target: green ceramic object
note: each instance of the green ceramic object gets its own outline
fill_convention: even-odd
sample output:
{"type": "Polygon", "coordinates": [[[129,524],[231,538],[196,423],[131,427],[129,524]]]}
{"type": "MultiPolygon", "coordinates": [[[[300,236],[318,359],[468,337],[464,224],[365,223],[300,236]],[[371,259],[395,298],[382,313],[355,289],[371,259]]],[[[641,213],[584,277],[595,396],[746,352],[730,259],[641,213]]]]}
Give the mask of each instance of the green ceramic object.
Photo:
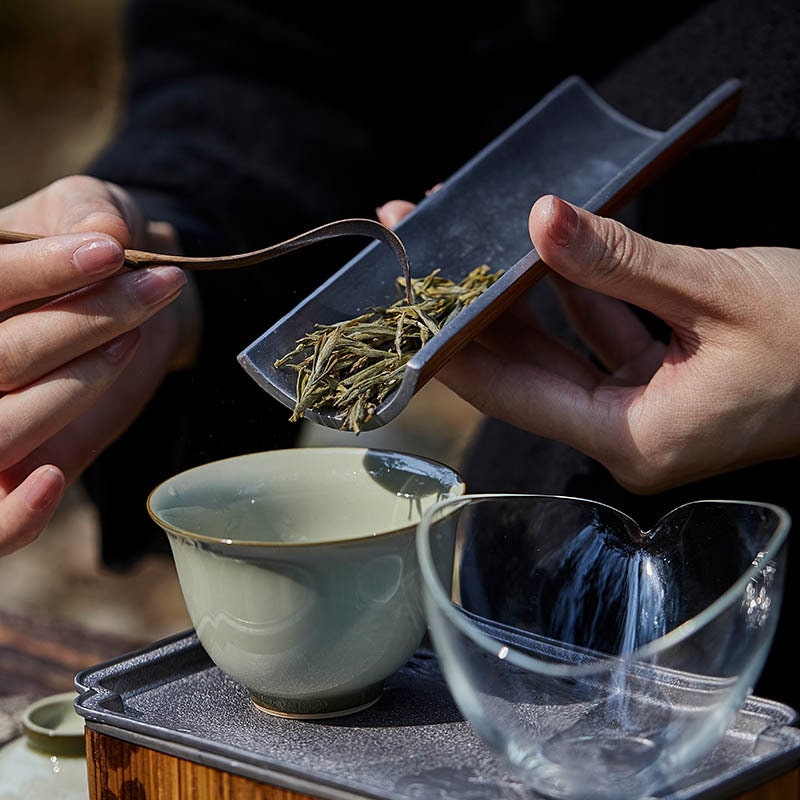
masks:
{"type": "Polygon", "coordinates": [[[89,800],[87,765],[85,757],[84,721],[74,709],[75,691],[41,698],[26,708],[22,717],[23,735],[0,747],[0,799],[5,800],[89,800]]]}
{"type": "MultiPolygon", "coordinates": [[[[147,501],[150,515],[167,532],[187,608],[201,643],[217,666],[248,689],[255,704],[272,713],[299,718],[335,716],[364,709],[380,697],[384,680],[411,657],[426,631],[414,531],[424,510],[439,499],[464,494],[464,483],[455,470],[429,459],[403,453],[350,447],[320,447],[254,453],[204,465],[172,477],[154,490],[147,501]]],[[[453,552],[440,567],[447,575],[453,552]]]]}

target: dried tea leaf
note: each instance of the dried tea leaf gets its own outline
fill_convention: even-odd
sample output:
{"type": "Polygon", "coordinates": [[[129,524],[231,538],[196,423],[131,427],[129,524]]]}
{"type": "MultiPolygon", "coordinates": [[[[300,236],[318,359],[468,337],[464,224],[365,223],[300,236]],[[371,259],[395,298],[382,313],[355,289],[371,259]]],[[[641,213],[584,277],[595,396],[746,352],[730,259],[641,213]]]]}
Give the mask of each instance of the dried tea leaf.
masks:
{"type": "MultiPolygon", "coordinates": [[[[333,410],[341,422],[341,430],[359,432],[363,423],[370,419],[380,404],[400,383],[406,364],[423,345],[501,276],[502,271],[492,273],[488,265],[481,265],[470,272],[462,281],[457,283],[441,276],[438,269],[420,279],[412,279],[412,303],[408,302],[407,295],[388,307],[374,309],[353,319],[330,325],[320,325],[300,339],[293,350],[275,361],[276,368],[294,369],[297,373],[297,400],[290,419],[298,422],[308,410],[333,410]]],[[[405,280],[401,276],[396,283],[405,290],[405,280]]]]}

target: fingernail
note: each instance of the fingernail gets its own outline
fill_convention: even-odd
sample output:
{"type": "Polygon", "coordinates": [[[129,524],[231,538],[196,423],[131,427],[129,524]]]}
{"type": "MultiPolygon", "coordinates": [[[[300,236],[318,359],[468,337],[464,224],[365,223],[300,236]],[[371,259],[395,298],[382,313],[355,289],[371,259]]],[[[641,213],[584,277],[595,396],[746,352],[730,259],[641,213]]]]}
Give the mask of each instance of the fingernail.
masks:
{"type": "Polygon", "coordinates": [[[124,253],[121,247],[110,239],[98,239],[81,246],[73,254],[72,260],[74,265],[85,274],[92,275],[111,271],[122,266],[124,259],[124,253]]]}
{"type": "Polygon", "coordinates": [[[137,277],[133,285],[133,292],[142,303],[148,306],[159,304],[177,294],[186,283],[187,279],[185,273],[179,267],[170,266],[166,267],[155,267],[142,271],[137,277]]]}
{"type": "Polygon", "coordinates": [[[123,359],[134,347],[139,339],[139,333],[138,329],[134,329],[123,334],[111,340],[100,347],[99,350],[107,356],[112,362],[117,362],[123,359]]]}
{"type": "Polygon", "coordinates": [[[550,233],[551,238],[558,244],[562,246],[568,245],[572,239],[578,224],[578,215],[574,208],[556,196],[551,197],[551,211],[550,216],[551,220],[550,233]]]}
{"type": "Polygon", "coordinates": [[[54,467],[48,467],[35,472],[26,489],[25,497],[29,507],[35,511],[43,511],[49,508],[60,494],[64,484],[64,479],[62,473],[54,467]]]}

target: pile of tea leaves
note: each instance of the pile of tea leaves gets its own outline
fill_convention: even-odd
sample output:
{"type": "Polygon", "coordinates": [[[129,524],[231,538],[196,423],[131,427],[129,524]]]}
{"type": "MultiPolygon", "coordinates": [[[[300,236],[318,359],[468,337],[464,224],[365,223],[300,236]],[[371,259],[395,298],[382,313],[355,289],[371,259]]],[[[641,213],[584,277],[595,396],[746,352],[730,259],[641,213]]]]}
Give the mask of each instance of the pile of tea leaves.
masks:
{"type": "MultiPolygon", "coordinates": [[[[290,420],[297,423],[308,410],[332,410],[341,421],[340,429],[358,433],[383,401],[400,383],[406,365],[428,340],[502,276],[502,271],[492,272],[486,264],[473,269],[460,283],[442,277],[438,268],[423,278],[412,279],[412,304],[404,297],[388,307],[374,308],[356,318],[329,325],[320,325],[297,341],[295,348],[275,362],[275,367],[296,370],[296,402],[290,420]]],[[[401,276],[397,282],[401,289],[405,289],[405,279],[401,276]]]]}

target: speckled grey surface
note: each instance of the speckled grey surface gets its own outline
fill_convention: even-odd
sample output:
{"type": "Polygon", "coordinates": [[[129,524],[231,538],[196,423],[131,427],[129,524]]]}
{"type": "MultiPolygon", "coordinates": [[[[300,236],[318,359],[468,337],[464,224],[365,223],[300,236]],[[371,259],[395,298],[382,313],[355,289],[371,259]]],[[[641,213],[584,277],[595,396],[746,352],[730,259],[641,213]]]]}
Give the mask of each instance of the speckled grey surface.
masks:
{"type": "MultiPolygon", "coordinates": [[[[520,784],[478,738],[453,704],[433,653],[424,648],[387,682],[383,697],[372,707],[355,715],[322,721],[301,721],[277,718],[256,710],[245,690],[214,667],[191,630],[76,675],[76,709],[93,729],[144,746],[261,781],[329,800],[372,798],[379,800],[489,800],[530,800],[537,797],[520,784]]],[[[787,706],[751,697],[719,747],[664,798],[675,800],[723,798],[744,791],[800,764],[800,729],[791,726],[796,713],[787,706]]]]}

